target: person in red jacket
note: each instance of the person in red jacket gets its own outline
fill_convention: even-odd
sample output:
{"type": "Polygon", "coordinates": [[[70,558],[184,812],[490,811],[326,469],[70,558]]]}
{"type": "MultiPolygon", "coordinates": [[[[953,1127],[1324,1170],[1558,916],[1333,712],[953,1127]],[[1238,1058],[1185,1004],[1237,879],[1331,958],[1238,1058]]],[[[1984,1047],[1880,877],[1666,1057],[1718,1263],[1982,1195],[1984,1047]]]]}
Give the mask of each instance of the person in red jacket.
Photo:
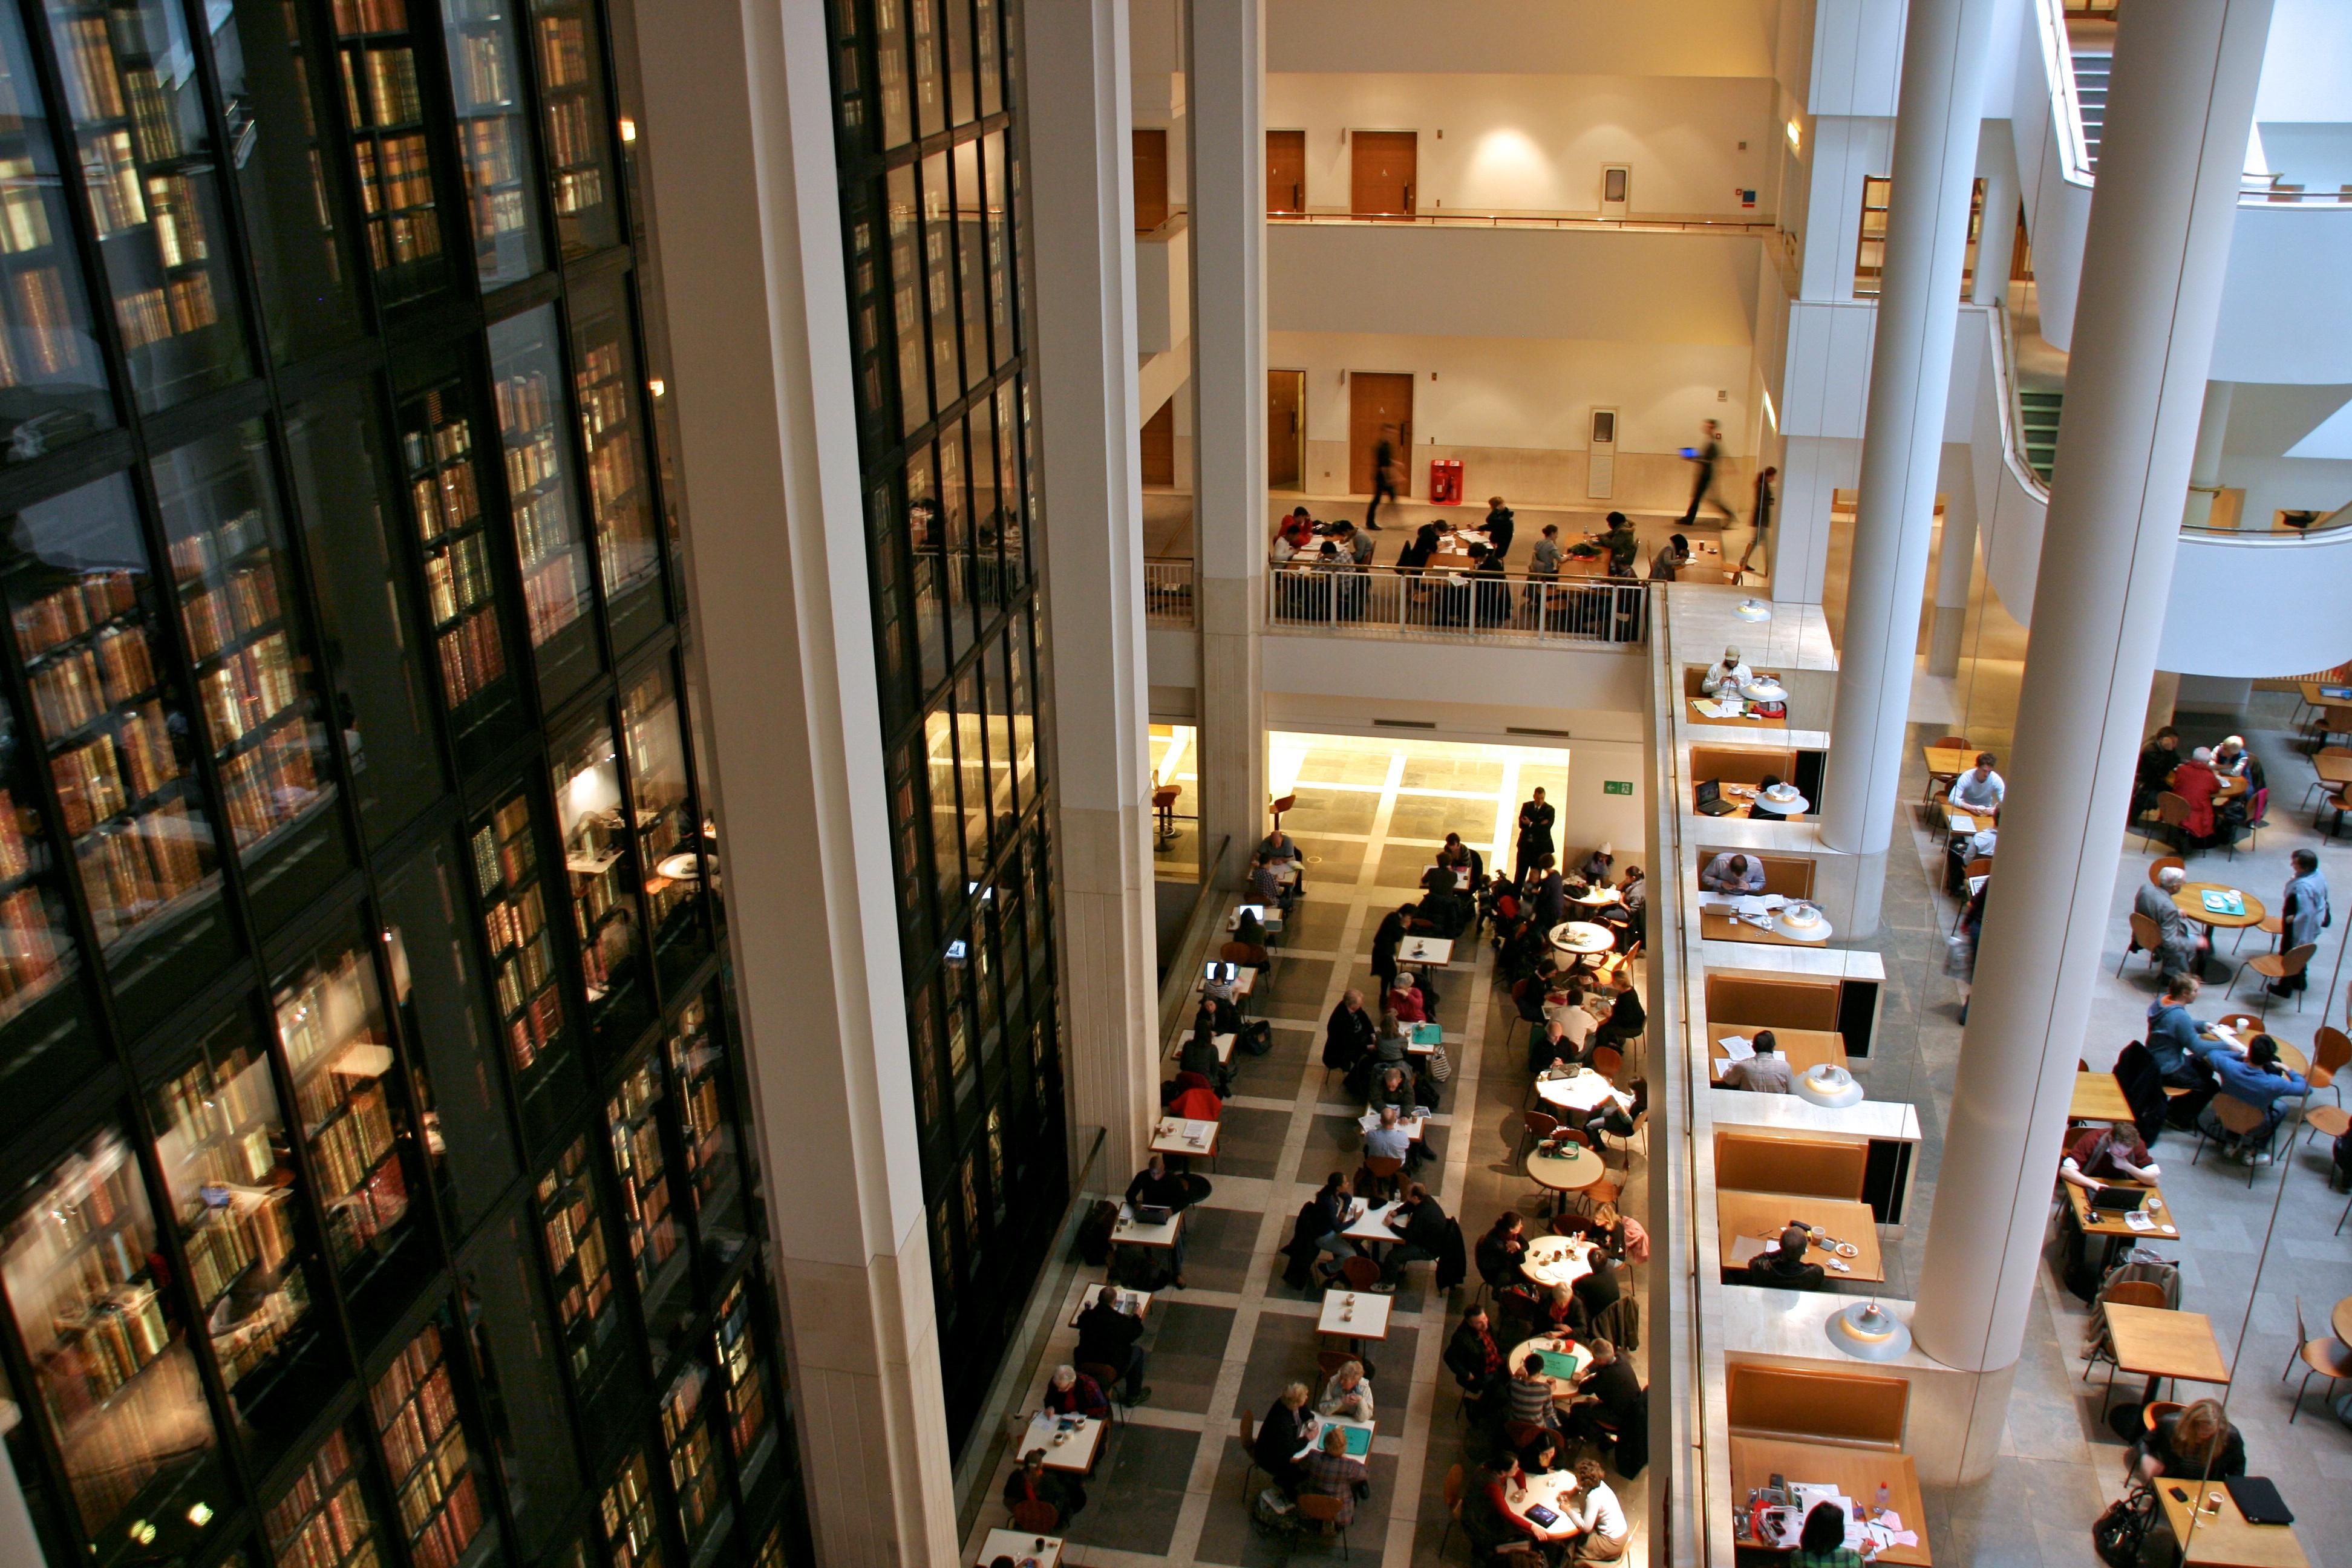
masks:
{"type": "Polygon", "coordinates": [[[2199,844],[2208,843],[2215,837],[2216,825],[2214,800],[2220,787],[2220,779],[2211,766],[2212,753],[2209,748],[2200,747],[2172,773],[2171,790],[2188,803],[2188,815],[2182,829],[2187,837],[2199,844]]]}
{"type": "Polygon", "coordinates": [[[1425,998],[1412,972],[1400,972],[1387,1000],[1387,1009],[1395,1014],[1400,1021],[1408,1025],[1426,1022],[1427,1016],[1425,998]]]}

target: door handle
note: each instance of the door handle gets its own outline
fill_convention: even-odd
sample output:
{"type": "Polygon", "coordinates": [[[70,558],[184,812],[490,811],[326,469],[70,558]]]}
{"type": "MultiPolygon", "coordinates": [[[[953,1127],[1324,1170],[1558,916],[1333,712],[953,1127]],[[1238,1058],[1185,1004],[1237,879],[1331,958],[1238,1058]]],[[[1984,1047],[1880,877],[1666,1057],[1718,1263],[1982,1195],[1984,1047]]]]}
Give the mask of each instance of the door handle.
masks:
{"type": "Polygon", "coordinates": [[[1403,187],[1403,201],[1402,211],[1407,214],[1411,214],[1414,211],[1413,199],[1413,186],[1409,183],[1403,187]]]}

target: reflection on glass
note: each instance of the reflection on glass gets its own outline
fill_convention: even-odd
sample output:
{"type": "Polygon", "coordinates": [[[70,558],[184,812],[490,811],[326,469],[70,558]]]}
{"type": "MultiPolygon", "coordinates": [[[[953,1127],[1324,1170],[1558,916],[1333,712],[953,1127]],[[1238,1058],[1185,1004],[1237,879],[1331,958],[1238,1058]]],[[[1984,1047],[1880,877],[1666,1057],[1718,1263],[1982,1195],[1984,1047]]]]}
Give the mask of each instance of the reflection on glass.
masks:
{"type": "Polygon", "coordinates": [[[611,731],[599,724],[557,752],[553,774],[559,823],[592,1018],[602,1031],[614,1029],[638,1001],[639,921],[633,890],[639,883],[623,807],[611,731]]]}
{"type": "Polygon", "coordinates": [[[740,1184],[724,1050],[713,1025],[714,993],[707,991],[682,1009],[667,1045],[672,1083],[678,1101],[685,1168],[690,1185],[698,1228],[706,1246],[715,1246],[729,1258],[744,1239],[740,1209],[740,1184]]]}
{"type": "Polygon", "coordinates": [[[373,970],[362,950],[352,947],[320,954],[280,981],[274,996],[278,1033],[302,1130],[320,1184],[330,1251],[339,1270],[349,1273],[395,1246],[410,1215],[407,1182],[397,1148],[402,1110],[386,1088],[394,1056],[386,1043],[373,970]]]}
{"type": "MultiPolygon", "coordinates": [[[[987,379],[992,363],[989,349],[988,272],[985,258],[986,183],[981,160],[984,144],[991,153],[1001,153],[1001,139],[993,137],[960,143],[953,151],[955,243],[958,255],[963,336],[964,388],[971,391],[987,379]]],[[[975,458],[975,477],[982,466],[975,458]]]]}
{"type": "Polygon", "coordinates": [[[531,642],[541,652],[541,682],[551,697],[572,690],[593,672],[596,656],[586,614],[589,590],[585,553],[563,465],[565,401],[552,305],[547,305],[496,324],[488,331],[499,425],[503,437],[510,515],[523,574],[524,597],[531,642]]]}
{"type": "Polygon", "coordinates": [[[359,1474],[359,1450],[340,1427],[331,1434],[285,1495],[268,1507],[264,1521],[278,1568],[378,1568],[383,1560],[375,1536],[375,1525],[359,1474]]]}
{"type": "Polygon", "coordinates": [[[22,463],[114,424],[104,366],[90,332],[89,304],[82,291],[58,161],[18,12],[14,6],[0,8],[0,463],[22,463]]]}
{"type": "MultiPolygon", "coordinates": [[[[900,5],[885,4],[872,6],[875,48],[881,114],[882,144],[885,150],[903,145],[912,138],[909,88],[910,74],[907,37],[900,5]]],[[[836,8],[845,12],[859,8],[846,4],[836,8]]]]}
{"type": "Polygon", "coordinates": [[[39,1413],[50,1428],[86,1538],[103,1544],[100,1563],[173,1561],[200,1538],[185,1510],[208,1501],[203,1516],[227,1506],[211,1469],[216,1441],[184,1331],[157,1274],[157,1237],[144,1187],[125,1140],[108,1129],[53,1167],[30,1190],[0,1241],[0,1271],[37,1394],[39,1413]]]}
{"type": "Polygon", "coordinates": [[[535,1189],[535,1209],[558,1305],[562,1337],[575,1376],[583,1375],[609,1345],[619,1322],[608,1251],[583,1134],[566,1148],[557,1165],[540,1179],[535,1189]]]}
{"type": "Polygon", "coordinates": [[[46,10],[71,115],[90,219],[98,234],[122,346],[141,408],[157,411],[239,378],[249,370],[217,184],[218,158],[213,149],[182,13],[167,0],[118,0],[101,11],[77,0],[47,0],[46,10]]]}
{"type": "Polygon", "coordinates": [[[530,277],[546,265],[535,203],[527,181],[532,160],[522,100],[522,59],[509,0],[445,0],[444,25],[457,140],[466,178],[478,274],[485,290],[530,277]]]}
{"type": "Polygon", "coordinates": [[[493,547],[476,468],[474,423],[468,416],[463,386],[454,382],[405,402],[400,412],[403,469],[410,499],[410,513],[425,561],[428,610],[444,700],[461,749],[486,726],[510,711],[517,700],[497,606],[493,547]]]}
{"type": "Polygon", "coordinates": [[[228,141],[243,201],[245,228],[259,280],[258,296],[275,361],[280,363],[352,341],[363,330],[353,270],[329,172],[334,153],[322,133],[331,118],[320,98],[330,79],[310,9],[273,0],[235,0],[205,8],[228,141]]]}
{"type": "Polygon", "coordinates": [[[939,33],[938,6],[927,0],[918,0],[909,7],[912,16],[911,33],[917,134],[926,138],[945,128],[944,63],[939,33]]]}
{"type": "Polygon", "coordinates": [[[922,264],[929,327],[929,343],[935,406],[941,408],[953,403],[961,384],[958,362],[957,305],[948,162],[945,153],[934,153],[921,161],[922,264]]]}
{"type": "Polygon", "coordinates": [[[573,288],[570,296],[573,324],[574,380],[588,466],[589,490],[602,584],[616,648],[630,648],[661,622],[660,564],[637,391],[639,384],[623,284],[617,277],[573,288]]]}
{"type": "Polygon", "coordinates": [[[952,715],[943,708],[926,714],[923,724],[926,752],[934,879],[940,902],[942,921],[952,921],[951,910],[961,905],[963,868],[961,825],[957,802],[952,715]]]}
{"type": "Polygon", "coordinates": [[[744,1492],[751,1494],[759,1473],[774,1451],[774,1437],[767,1406],[761,1355],[756,1341],[751,1300],[743,1281],[739,1279],[728,1291],[718,1310],[712,1337],[725,1389],[729,1436],[744,1492]]]}
{"type": "Polygon", "coordinates": [[[586,0],[532,0],[531,10],[546,128],[546,150],[551,171],[550,195],[557,216],[559,241],[566,255],[582,254],[617,243],[620,235],[601,71],[596,18],[586,0]]]}
{"type": "MultiPolygon", "coordinates": [[[[992,367],[1001,368],[1010,362],[1016,351],[1012,310],[1013,265],[1011,250],[1013,241],[1012,218],[1005,194],[1005,137],[1003,132],[992,132],[984,140],[982,216],[989,313],[992,343],[992,367]]],[[[1013,428],[1003,416],[1003,405],[1000,404],[1000,431],[1013,428]]]]}
{"type": "Polygon", "coordinates": [[[473,831],[471,849],[477,889],[483,905],[486,932],[495,973],[499,1027],[505,1038],[509,1065],[527,1100],[570,1053],[551,938],[549,932],[532,827],[532,813],[527,795],[519,789],[505,798],[473,831]]]}
{"type": "Polygon", "coordinates": [[[472,1459],[457,1405],[441,1327],[430,1322],[399,1354],[369,1391],[369,1408],[391,1480],[398,1517],[415,1568],[451,1568],[484,1553],[468,1552],[478,1538],[488,1546],[496,1533],[485,1534],[482,1505],[476,1487],[472,1459]]]}
{"type": "Polygon", "coordinates": [[[657,1335],[662,1332],[677,1306],[677,1292],[686,1283],[686,1257],[680,1247],[680,1231],[672,1206],[659,1115],[664,1091],[658,1062],[650,1056],[624,1077],[606,1109],[614,1161],[620,1180],[621,1220],[648,1322],[657,1335]]]}
{"type": "Polygon", "coordinates": [[[723,1521],[724,1479],[716,1458],[703,1402],[712,1375],[699,1361],[688,1363],[662,1397],[661,1424],[672,1489],[689,1552],[695,1552],[723,1521]]]}
{"type": "Polygon", "coordinates": [[[894,334],[898,348],[898,397],[901,409],[901,434],[912,432],[931,418],[932,401],[928,378],[915,167],[907,163],[890,170],[887,181],[888,267],[894,334]]]}
{"type": "Polygon", "coordinates": [[[0,699],[0,1030],[5,1030],[42,998],[55,995],[78,967],[77,947],[67,926],[68,915],[57,885],[58,862],[33,793],[35,786],[27,772],[32,753],[10,702],[0,699]]]}
{"type": "Polygon", "coordinates": [[[268,1414],[280,1366],[299,1347],[312,1310],[306,1268],[313,1251],[300,1237],[299,1177],[292,1164],[268,1058],[242,1018],[215,1033],[195,1061],[166,1081],[153,1095],[157,1153],[190,1278],[221,1376],[240,1415],[247,1422],[275,1426],[309,1417],[314,1409],[268,1414]]]}
{"type": "Polygon", "coordinates": [[[983,117],[995,114],[1003,109],[1001,46],[999,39],[999,10],[997,0],[975,0],[977,29],[977,58],[980,89],[979,112],[983,117]]]}
{"type": "Polygon", "coordinates": [[[446,1331],[453,1350],[463,1337],[481,1399],[488,1450],[497,1466],[514,1521],[517,1551],[522,1561],[555,1562],[549,1549],[560,1533],[579,1529],[574,1501],[583,1488],[569,1422],[543,1419],[542,1413],[563,1409],[562,1376],[558,1365],[557,1338],[538,1279],[536,1215],[511,1205],[500,1208],[467,1247],[460,1266],[459,1330],[446,1331]]]}
{"type": "Polygon", "coordinates": [[[440,286],[446,275],[444,244],[431,168],[406,0],[334,0],[333,8],[346,117],[359,171],[370,261],[380,295],[387,304],[413,300],[440,286]]]}
{"type": "Polygon", "coordinates": [[[600,1515],[614,1568],[660,1568],[663,1561],[658,1521],[644,1453],[635,1451],[624,1459],[600,1497],[600,1515]]]}
{"type": "Polygon", "coordinates": [[[699,819],[688,787],[681,721],[674,679],[667,664],[658,664],[635,680],[624,693],[621,710],[640,865],[658,961],[666,977],[689,971],[710,949],[701,921],[706,879],[716,879],[719,866],[699,837],[699,819]]]}
{"type": "MultiPolygon", "coordinates": [[[[175,596],[228,823],[244,863],[253,867],[267,854],[283,857],[284,867],[309,858],[313,880],[338,868],[329,803],[333,799],[332,766],[312,660],[295,621],[299,600],[285,558],[282,521],[267,470],[267,450],[257,420],[175,449],[151,464],[171,560],[175,596]],[[313,835],[296,830],[307,819],[316,819],[313,835]]],[[[313,889],[289,889],[274,902],[283,905],[313,889]]]]}

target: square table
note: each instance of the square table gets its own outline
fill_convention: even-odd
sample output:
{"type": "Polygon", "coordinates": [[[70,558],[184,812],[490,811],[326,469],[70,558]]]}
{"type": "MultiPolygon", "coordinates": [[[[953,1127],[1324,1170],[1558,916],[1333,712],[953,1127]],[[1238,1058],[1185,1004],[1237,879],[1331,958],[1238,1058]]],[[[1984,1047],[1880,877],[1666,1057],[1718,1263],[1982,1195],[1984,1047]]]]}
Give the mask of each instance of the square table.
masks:
{"type": "Polygon", "coordinates": [[[1323,1294],[1318,1325],[1318,1333],[1357,1341],[1365,1340],[1386,1340],[1393,1298],[1384,1294],[1333,1289],[1323,1294]],[[1352,1314],[1343,1320],[1342,1312],[1352,1314]]]}
{"type": "Polygon", "coordinates": [[[1738,942],[1762,944],[1817,947],[1822,946],[1822,941],[1806,941],[1789,936],[1780,931],[1777,924],[1769,929],[1760,928],[1726,913],[1703,909],[1701,916],[1702,934],[1704,939],[1738,942]]]}
{"type": "Polygon", "coordinates": [[[1745,1268],[1745,1262],[1733,1259],[1736,1243],[1741,1237],[1775,1237],[1790,1220],[1799,1220],[1837,1240],[1853,1243],[1858,1256],[1845,1260],[1818,1242],[1808,1251],[1808,1261],[1822,1264],[1831,1279],[1878,1283],[1886,1277],[1874,1212],[1866,1203],[1811,1196],[1717,1189],[1719,1266],[1726,1272],[1745,1268]],[[1845,1271],[1830,1267],[1843,1261],[1845,1271]]]}
{"type": "MultiPolygon", "coordinates": [[[[1229,1065],[1237,1038],[1235,1033],[1213,1034],[1211,1042],[1221,1065],[1229,1065]]],[[[1192,1031],[1188,1028],[1180,1032],[1169,1053],[1171,1058],[1180,1057],[1183,1047],[1192,1038],[1192,1031]]]]}
{"type": "MultiPolygon", "coordinates": [[[[1397,1125],[1410,1139],[1419,1141],[1423,1135],[1426,1118],[1422,1116],[1405,1117],[1401,1115],[1397,1125]]],[[[1357,1120],[1360,1130],[1368,1133],[1380,1125],[1379,1112],[1369,1110],[1357,1120]]]]}
{"type": "Polygon", "coordinates": [[[1041,1537],[1006,1529],[991,1529],[978,1555],[976,1568],[987,1568],[1000,1557],[1009,1557],[1017,1564],[1033,1558],[1039,1568],[1059,1568],[1064,1542],[1062,1538],[1048,1536],[1041,1537]]]}
{"type": "Polygon", "coordinates": [[[2157,1497],[2176,1538],[2186,1549],[2183,1562],[2197,1568],[2307,1568],[2308,1562],[2292,1526],[2257,1525],[2247,1521],[2222,1482],[2207,1483],[2202,1489],[2190,1480],[2160,1476],[2157,1483],[2157,1497]],[[2204,1498],[2219,1504],[2215,1511],[2199,1513],[2191,1532],[2190,1511],[2204,1498]],[[2175,1487],[2187,1495],[2179,1500],[2170,1494],[2175,1487]]]}
{"type": "Polygon", "coordinates": [[[1152,1247],[1173,1248],[1180,1235],[1184,1214],[1180,1210],[1163,1224],[1143,1225],[1135,1221],[1133,1205],[1122,1202],[1112,1237],[1113,1244],[1127,1244],[1152,1247]]]}
{"type": "MultiPolygon", "coordinates": [[[[1817,1066],[1848,1067],[1848,1058],[1840,1032],[1772,1026],[1777,1053],[1787,1064],[1796,1077],[1817,1066]]],[[[1706,1026],[1710,1080],[1719,1084],[1731,1061],[1719,1042],[1727,1036],[1737,1036],[1751,1040],[1765,1026],[1718,1023],[1708,1019],[1706,1026]]]]}
{"type": "Polygon", "coordinates": [[[1905,1528],[1919,1534],[1916,1546],[1890,1546],[1878,1553],[1875,1563],[1933,1568],[1915,1462],[1907,1455],[1885,1449],[1745,1436],[1735,1432],[1730,1436],[1731,1496],[1742,1509],[1750,1492],[1768,1484],[1776,1473],[1789,1481],[1836,1485],[1847,1497],[1869,1505],[1882,1481],[1889,1488],[1889,1506],[1905,1528]]]}
{"type": "Polygon", "coordinates": [[[1045,1451],[1045,1469],[1085,1476],[1092,1470],[1106,1428],[1106,1421],[1097,1417],[1059,1417],[1042,1410],[1032,1418],[1015,1459],[1037,1448],[1045,1451]],[[1078,1423],[1064,1434],[1058,1424],[1065,1419],[1078,1423]],[[1062,1435],[1066,1440],[1057,1445],[1053,1438],[1062,1435]]]}
{"type": "Polygon", "coordinates": [[[1164,1118],[1156,1122],[1150,1150],[1154,1152],[1214,1160],[1220,1122],[1204,1119],[1164,1118]]]}
{"type": "Polygon", "coordinates": [[[2108,1302],[2103,1308],[2118,1371],[2148,1378],[2143,1403],[2154,1400],[2164,1378],[2226,1385],[2231,1380],[2229,1369],[2206,1314],[2108,1302]]]}
{"type": "Polygon", "coordinates": [[[1117,1303],[1121,1309],[1140,1319],[1147,1313],[1153,1298],[1153,1292],[1133,1290],[1100,1283],[1089,1285],[1082,1296],[1067,1324],[1073,1328],[1077,1327],[1079,1315],[1093,1306],[1106,1289],[1114,1291],[1117,1303]]]}
{"type": "Polygon", "coordinates": [[[2077,1071],[2069,1110],[2070,1121],[2130,1122],[2136,1120],[2120,1085],[2111,1072],[2077,1071]]]}
{"type": "Polygon", "coordinates": [[[1425,1022],[1409,1026],[1406,1048],[1407,1055],[1427,1057],[1434,1054],[1443,1040],[1443,1026],[1433,1022],[1425,1022]]]}
{"type": "Polygon", "coordinates": [[[1687,710],[1692,723],[1736,726],[1741,725],[1784,730],[1789,726],[1786,717],[1768,717],[1753,712],[1752,706],[1735,697],[1733,700],[1750,710],[1739,717],[1717,717],[1705,712],[1699,706],[1701,701],[1715,701],[1708,699],[1686,698],[1687,710]]]}
{"type": "Polygon", "coordinates": [[[1241,917],[1244,912],[1254,914],[1265,931],[1270,935],[1279,933],[1284,928],[1284,915],[1281,906],[1277,904],[1270,905],[1252,902],[1238,905],[1228,914],[1224,929],[1231,932],[1238,929],[1241,917]]]}
{"type": "Polygon", "coordinates": [[[1422,963],[1444,966],[1451,963],[1454,945],[1453,940],[1414,935],[1407,938],[1397,949],[1398,963],[1422,963]]]}
{"type": "Polygon", "coordinates": [[[2105,1185],[2141,1188],[2150,1195],[2143,1201],[2142,1209],[2156,1223],[2154,1228],[2136,1231],[2126,1221],[2125,1215],[2091,1210],[2086,1192],[2070,1183],[2062,1184],[2074,1219],[2086,1237],[2103,1238],[2104,1251],[2099,1269],[2102,1276],[2112,1263],[2118,1247],[2128,1241],[2161,1242],[2179,1239],[2179,1223],[2172,1208],[2163,1198],[2159,1185],[2108,1181],[2105,1185]]]}
{"type": "Polygon", "coordinates": [[[1361,1439],[1350,1438],[1349,1456],[1369,1464],[1370,1442],[1376,1435],[1376,1422],[1363,1421],[1349,1417],[1334,1415],[1316,1416],[1306,1430],[1306,1440],[1294,1458],[1301,1460],[1319,1447],[1324,1432],[1334,1426],[1363,1433],[1361,1439]]]}
{"type": "Polygon", "coordinates": [[[1396,1201],[1369,1207],[1341,1231],[1342,1236],[1351,1240],[1392,1244],[1401,1240],[1399,1234],[1388,1226],[1387,1220],[1401,1205],[1396,1201]]]}
{"type": "MultiPolygon", "coordinates": [[[[1253,966],[1239,966],[1234,990],[1236,1002],[1248,997],[1254,989],[1259,974],[1258,969],[1253,966]]],[[[1195,978],[1192,993],[1196,996],[1205,994],[1206,972],[1195,978]]]]}
{"type": "Polygon", "coordinates": [[[1977,750],[1973,748],[1941,748],[1929,746],[1921,748],[1927,770],[1932,774],[1955,777],[1974,769],[1977,750]]]}

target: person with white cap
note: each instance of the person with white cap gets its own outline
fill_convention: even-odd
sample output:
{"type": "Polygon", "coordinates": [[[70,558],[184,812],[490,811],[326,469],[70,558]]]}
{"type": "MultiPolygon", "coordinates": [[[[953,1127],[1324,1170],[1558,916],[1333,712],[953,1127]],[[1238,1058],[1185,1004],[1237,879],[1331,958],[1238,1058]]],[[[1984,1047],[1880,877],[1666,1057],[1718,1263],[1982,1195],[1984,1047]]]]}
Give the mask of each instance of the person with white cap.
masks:
{"type": "Polygon", "coordinates": [[[1711,698],[1727,692],[1736,698],[1743,689],[1753,681],[1752,670],[1742,660],[1740,651],[1737,647],[1726,647],[1721,661],[1712,666],[1702,675],[1701,689],[1703,694],[1711,698]]]}
{"type": "Polygon", "coordinates": [[[1604,886],[1609,880],[1613,861],[1613,845],[1605,841],[1595,849],[1580,869],[1580,874],[1587,885],[1595,887],[1604,886]]]}

